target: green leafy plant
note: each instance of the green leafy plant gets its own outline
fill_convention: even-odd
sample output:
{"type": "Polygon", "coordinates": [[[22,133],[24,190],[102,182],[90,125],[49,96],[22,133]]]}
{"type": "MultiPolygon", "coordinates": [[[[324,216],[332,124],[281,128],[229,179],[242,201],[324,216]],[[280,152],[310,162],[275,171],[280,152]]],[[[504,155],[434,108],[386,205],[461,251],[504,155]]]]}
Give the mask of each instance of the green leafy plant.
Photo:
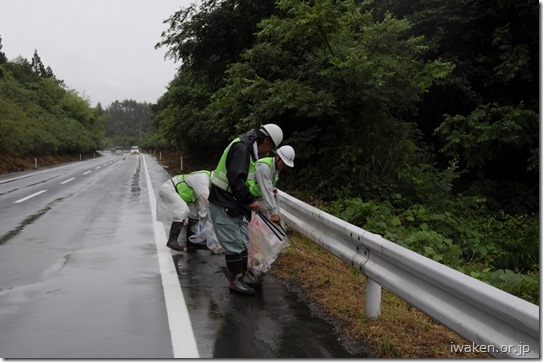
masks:
{"type": "MultiPolygon", "coordinates": [[[[538,217],[523,215],[513,216],[504,214],[492,215],[481,206],[484,200],[475,198],[453,198],[448,205],[448,211],[443,211],[421,204],[415,204],[404,210],[393,207],[391,203],[350,198],[333,202],[328,205],[327,210],[345,220],[378,234],[391,241],[430,258],[534,303],[538,303],[538,274],[532,270],[539,270],[538,249],[538,217]]],[[[402,199],[401,195],[395,194],[392,199],[402,199]]]]}

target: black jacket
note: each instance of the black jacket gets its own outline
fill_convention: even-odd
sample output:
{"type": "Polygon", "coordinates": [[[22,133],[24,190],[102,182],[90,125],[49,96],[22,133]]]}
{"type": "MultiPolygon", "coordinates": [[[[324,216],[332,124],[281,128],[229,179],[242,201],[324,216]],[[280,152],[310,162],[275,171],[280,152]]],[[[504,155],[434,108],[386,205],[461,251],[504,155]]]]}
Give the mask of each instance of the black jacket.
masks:
{"type": "Polygon", "coordinates": [[[257,200],[256,198],[250,191],[247,182],[251,157],[254,163],[258,159],[258,155],[254,155],[253,146],[257,139],[257,135],[254,129],[240,136],[241,142],[234,143],[228,152],[226,160],[227,176],[232,195],[212,184],[209,197],[209,202],[229,209],[230,213],[244,215],[249,221],[251,218],[251,210],[246,206],[257,200]]]}

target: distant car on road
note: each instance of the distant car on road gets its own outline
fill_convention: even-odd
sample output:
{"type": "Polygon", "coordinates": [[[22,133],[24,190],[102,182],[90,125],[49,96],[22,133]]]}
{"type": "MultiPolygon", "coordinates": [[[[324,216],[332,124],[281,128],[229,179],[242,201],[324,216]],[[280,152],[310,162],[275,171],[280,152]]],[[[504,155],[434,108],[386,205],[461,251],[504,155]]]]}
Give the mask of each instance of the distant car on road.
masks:
{"type": "Polygon", "coordinates": [[[139,155],[139,147],[137,146],[132,146],[131,149],[131,155],[135,155],[133,154],[139,155]]]}

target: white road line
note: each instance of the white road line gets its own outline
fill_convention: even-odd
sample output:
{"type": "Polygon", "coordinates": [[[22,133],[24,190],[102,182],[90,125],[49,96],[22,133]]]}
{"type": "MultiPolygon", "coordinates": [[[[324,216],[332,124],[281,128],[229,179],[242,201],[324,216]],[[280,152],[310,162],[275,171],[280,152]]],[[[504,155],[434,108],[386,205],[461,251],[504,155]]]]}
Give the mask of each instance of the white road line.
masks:
{"type": "Polygon", "coordinates": [[[166,307],[171,336],[172,345],[174,358],[199,358],[199,355],[190,319],[180,284],[178,275],[169,249],[165,246],[166,242],[166,232],[165,234],[163,223],[156,221],[156,199],[145,160],[142,156],[145,170],[147,186],[151,210],[155,239],[163,288],[165,296],[166,307]]]}
{"type": "Polygon", "coordinates": [[[12,203],[20,203],[25,201],[38,195],[43,193],[47,191],[48,190],[42,190],[40,191],[35,193],[31,195],[21,199],[14,202],[12,203]]]}
{"type": "Polygon", "coordinates": [[[61,184],[65,184],[69,182],[74,180],[76,178],[73,178],[69,179],[60,183],[61,184]]]}
{"type": "Polygon", "coordinates": [[[84,172],[83,175],[86,175],[92,172],[92,171],[89,170],[89,171],[84,172]]]}
{"type": "Polygon", "coordinates": [[[101,166],[99,166],[95,168],[97,170],[101,168],[101,166]]]}

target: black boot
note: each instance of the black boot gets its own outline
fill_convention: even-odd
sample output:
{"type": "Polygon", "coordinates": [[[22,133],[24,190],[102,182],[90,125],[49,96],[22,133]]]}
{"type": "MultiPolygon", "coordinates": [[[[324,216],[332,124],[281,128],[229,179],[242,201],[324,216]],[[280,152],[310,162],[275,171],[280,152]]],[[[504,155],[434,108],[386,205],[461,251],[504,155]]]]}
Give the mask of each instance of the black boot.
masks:
{"type": "Polygon", "coordinates": [[[169,234],[169,237],[166,246],[172,249],[173,250],[182,252],[183,251],[183,247],[179,244],[177,240],[181,231],[183,227],[183,223],[181,222],[172,222],[169,234]]]}
{"type": "Polygon", "coordinates": [[[188,251],[199,250],[209,250],[206,243],[205,242],[199,243],[193,243],[188,240],[187,241],[187,249],[188,251]]]}
{"type": "Polygon", "coordinates": [[[241,254],[229,254],[225,255],[227,267],[230,273],[230,282],[229,289],[234,292],[247,295],[255,295],[255,290],[247,285],[243,280],[244,272],[243,258],[241,254]]]}
{"type": "Polygon", "coordinates": [[[245,250],[240,254],[242,258],[242,263],[243,271],[244,275],[247,271],[248,267],[248,250],[245,250]]]}
{"type": "Polygon", "coordinates": [[[242,258],[243,272],[243,279],[245,284],[250,287],[254,289],[257,289],[261,287],[261,283],[259,279],[254,275],[252,273],[248,268],[248,250],[245,250],[240,254],[242,258]]]}

